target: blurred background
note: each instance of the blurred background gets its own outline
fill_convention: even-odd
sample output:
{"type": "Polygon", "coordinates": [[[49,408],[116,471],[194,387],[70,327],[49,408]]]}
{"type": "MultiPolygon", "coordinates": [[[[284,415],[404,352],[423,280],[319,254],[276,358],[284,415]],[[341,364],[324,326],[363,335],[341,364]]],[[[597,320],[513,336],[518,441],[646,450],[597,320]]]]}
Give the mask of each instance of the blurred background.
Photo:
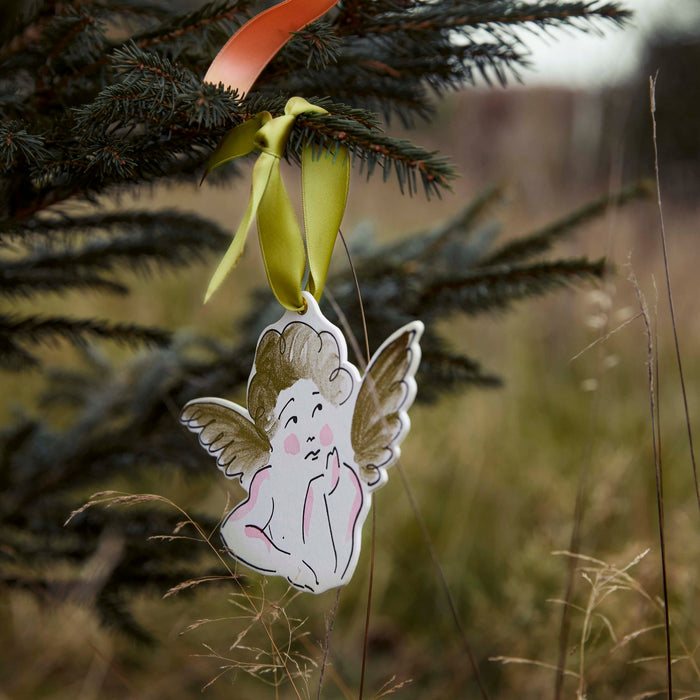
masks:
{"type": "MultiPolygon", "coordinates": [[[[412,431],[405,443],[403,465],[487,684],[496,698],[553,698],[565,593],[571,587],[563,696],[607,698],[663,697],[665,684],[663,613],[645,326],[638,295],[646,297],[658,360],[667,557],[676,697],[700,697],[699,519],[668,307],[655,185],[646,199],[626,204],[581,227],[557,249],[561,255],[607,257],[615,268],[601,285],[582,285],[516,307],[506,315],[448,320],[441,331],[453,344],[505,379],[502,387],[458,393],[412,410],[412,431]],[[571,537],[577,521],[580,558],[569,582],[571,537]]],[[[700,10],[696,1],[629,0],[637,14],[630,27],[600,36],[553,36],[551,41],[532,40],[532,69],[507,88],[483,86],[445,99],[432,123],[404,135],[451,158],[462,176],[443,199],[403,198],[394,184],[368,183],[354,172],[344,230],[352,247],[367,239],[394,240],[452,217],[490,184],[503,192],[490,214],[502,224],[505,238],[531,232],[628,183],[655,177],[648,77],[657,74],[656,116],[663,210],[680,345],[693,429],[699,428],[700,318],[697,312],[700,136],[696,121],[700,105],[700,10]]],[[[145,590],[128,603],[134,616],[156,641],[141,644],[102,624],[89,606],[75,600],[44,607],[28,592],[11,591],[0,600],[0,698],[192,697],[224,671],[204,694],[212,698],[297,697],[288,686],[272,687],[279,671],[265,669],[264,654],[231,647],[243,630],[250,630],[241,647],[264,648],[266,641],[246,600],[230,590],[203,584],[189,593],[162,599],[166,591],[145,590]]],[[[376,554],[365,697],[391,692],[406,698],[479,697],[435,569],[397,474],[376,496],[376,554]]],[[[66,303],[87,315],[98,307],[111,318],[158,324],[174,330],[231,336],[234,321],[249,311],[250,293],[264,277],[254,243],[218,298],[204,308],[200,301],[212,268],[211,262],[136,283],[128,301],[73,294],[66,303]]],[[[308,670],[308,680],[297,681],[300,696],[316,698],[320,653],[336,593],[294,597],[273,581],[253,594],[274,603],[265,610],[280,645],[290,637],[289,658],[308,670]]],[[[342,592],[330,644],[323,698],[357,698],[365,618],[371,527],[367,521],[362,559],[353,580],[342,592]]],[[[155,492],[184,508],[218,517],[241,490],[224,481],[213,465],[199,480],[146,473],[141,483],[104,484],[134,493],[155,492]]],[[[248,194],[207,185],[201,188],[157,187],[140,207],[172,206],[199,211],[234,230],[248,194]]],[[[2,374],[3,416],[9,421],[19,404],[35,406],[42,376],[2,374]]],[[[45,352],[55,367],[73,363],[73,350],[61,347],[45,352]]],[[[335,268],[348,264],[336,250],[335,268]]]]}

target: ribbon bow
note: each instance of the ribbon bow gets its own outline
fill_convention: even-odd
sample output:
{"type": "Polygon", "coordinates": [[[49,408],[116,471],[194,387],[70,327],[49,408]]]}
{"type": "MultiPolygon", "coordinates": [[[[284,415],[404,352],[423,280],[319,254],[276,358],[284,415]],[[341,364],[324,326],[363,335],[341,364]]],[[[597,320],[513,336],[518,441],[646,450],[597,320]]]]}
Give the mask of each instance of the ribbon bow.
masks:
{"type": "Polygon", "coordinates": [[[280,163],[296,117],[305,112],[324,114],[328,112],[297,96],[287,101],[283,116],[273,118],[268,111],[262,112],[232,130],[210,158],[207,172],[229,161],[258,149],[260,154],[253,169],[251,190],[245,213],[232,242],[210,281],[205,297],[205,304],[241,257],[253,217],[257,215],[258,234],[266,272],[271,289],[281,305],[290,310],[303,311],[305,307],[301,291],[308,258],[308,275],[306,288],[319,301],[323,290],[337,233],[345,210],[350,176],[350,160],[344,147],[316,151],[308,144],[302,150],[302,188],[306,246],[288,194],[281,177],[280,163]]]}

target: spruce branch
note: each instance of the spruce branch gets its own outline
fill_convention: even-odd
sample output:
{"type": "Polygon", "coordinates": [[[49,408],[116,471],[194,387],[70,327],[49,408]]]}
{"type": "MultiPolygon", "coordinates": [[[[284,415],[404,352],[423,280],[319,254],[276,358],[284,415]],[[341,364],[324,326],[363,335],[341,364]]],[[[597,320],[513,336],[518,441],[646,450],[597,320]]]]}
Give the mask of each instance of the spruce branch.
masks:
{"type": "Polygon", "coordinates": [[[421,82],[417,81],[407,84],[405,77],[401,76],[384,64],[373,61],[366,61],[361,64],[353,64],[345,62],[320,72],[300,71],[284,77],[279,83],[271,82],[265,86],[266,94],[279,93],[281,84],[289,94],[311,97],[318,93],[333,94],[334,99],[372,111],[381,113],[386,122],[390,124],[392,115],[397,115],[405,126],[409,126],[419,120],[426,120],[433,114],[434,110],[428,99],[428,94],[421,82]]]}
{"type": "Polygon", "coordinates": [[[0,359],[2,362],[2,366],[6,371],[15,372],[25,371],[39,367],[40,361],[27,350],[16,340],[0,332],[0,359]]]}
{"type": "Polygon", "coordinates": [[[39,242],[48,238],[53,241],[84,236],[92,238],[99,236],[116,237],[136,233],[146,238],[165,239],[170,232],[173,236],[173,243],[185,244],[189,240],[193,253],[198,246],[204,249],[219,250],[230,234],[213,221],[189,212],[170,209],[155,211],[122,211],[75,216],[61,215],[36,217],[27,221],[16,221],[8,220],[0,221],[0,237],[13,237],[19,240],[30,238],[39,242]]]}
{"type": "Polygon", "coordinates": [[[26,299],[38,294],[57,293],[78,289],[104,292],[124,296],[128,294],[128,288],[123,284],[103,277],[99,275],[69,270],[42,268],[41,261],[29,261],[14,262],[0,261],[0,295],[9,298],[22,298],[26,299]]]}
{"type": "MultiPolygon", "coordinates": [[[[53,275],[63,275],[68,286],[73,274],[77,281],[87,281],[95,271],[113,271],[118,267],[126,267],[143,274],[167,267],[182,267],[204,259],[208,252],[224,250],[230,243],[230,234],[215,224],[198,216],[173,211],[118,213],[100,216],[96,215],[41,223],[29,228],[34,238],[39,237],[39,242],[33,245],[30,254],[22,258],[0,262],[0,291],[13,291],[18,279],[26,278],[29,285],[35,275],[46,275],[49,281],[53,275]],[[79,233],[85,240],[79,243],[75,240],[79,233]],[[58,229],[61,234],[51,236],[58,229]]],[[[100,282],[116,285],[115,291],[127,291],[121,285],[96,278],[100,282]]]]}
{"type": "Polygon", "coordinates": [[[301,30],[293,33],[293,37],[280,51],[262,76],[263,80],[268,79],[278,73],[292,74],[298,70],[320,71],[337,62],[341,54],[343,46],[332,25],[324,19],[320,19],[313,22],[301,30]]]}
{"type": "Polygon", "coordinates": [[[474,233],[477,223],[502,200],[503,194],[501,187],[493,185],[486,188],[472,200],[454,217],[444,222],[434,230],[414,234],[413,239],[421,243],[421,249],[416,251],[415,257],[420,266],[422,260],[429,262],[434,260],[451,242],[460,241],[463,245],[469,236],[474,233]]]}
{"type": "Polygon", "coordinates": [[[20,165],[27,164],[33,165],[36,161],[40,161],[50,157],[51,153],[46,144],[44,135],[29,133],[26,128],[31,128],[28,124],[18,120],[0,121],[0,171],[10,171],[20,165]]]}
{"type": "Polygon", "coordinates": [[[597,22],[608,22],[618,25],[624,24],[631,16],[630,12],[621,8],[617,3],[597,0],[553,0],[517,1],[503,0],[492,2],[484,0],[466,3],[460,0],[439,0],[434,3],[414,2],[410,15],[406,15],[402,10],[375,13],[371,23],[363,24],[361,31],[371,34],[384,35],[398,32],[419,33],[446,30],[456,30],[467,31],[479,28],[494,32],[506,29],[511,32],[513,27],[525,27],[543,30],[552,27],[570,26],[579,30],[594,29],[597,22]]]}
{"type": "Polygon", "coordinates": [[[298,155],[302,143],[313,143],[325,148],[338,144],[347,147],[353,158],[353,162],[360,160],[360,172],[365,171],[368,180],[377,168],[381,169],[384,181],[389,179],[393,170],[402,193],[406,191],[411,195],[417,192],[419,177],[427,198],[433,194],[440,196],[443,189],[450,189],[449,182],[456,177],[455,169],[446,158],[435,152],[428,151],[405,140],[385,136],[358,123],[335,115],[319,115],[307,114],[297,118],[294,132],[290,141],[294,153],[298,155]]]}
{"type": "Polygon", "coordinates": [[[162,345],[170,341],[169,334],[160,330],[129,324],[112,323],[96,320],[80,320],[61,317],[49,317],[31,316],[21,317],[0,313],[0,357],[8,362],[10,367],[24,358],[25,362],[36,364],[36,358],[27,350],[26,346],[46,345],[53,347],[58,339],[64,339],[79,347],[84,346],[89,339],[106,339],[131,346],[146,345],[162,345]]]}
{"type": "Polygon", "coordinates": [[[416,311],[418,315],[432,315],[438,312],[442,315],[453,310],[472,315],[507,309],[512,302],[541,295],[563,286],[568,286],[575,280],[587,280],[602,279],[607,269],[605,260],[592,261],[582,258],[576,259],[543,262],[527,265],[504,266],[478,270],[471,274],[438,280],[425,288],[418,299],[416,311]]]}
{"type": "Polygon", "coordinates": [[[104,131],[104,123],[109,124],[109,132],[129,131],[144,123],[162,129],[183,130],[190,127],[189,135],[213,141],[219,133],[209,137],[198,128],[213,129],[224,126],[230,126],[243,119],[236,115],[239,105],[231,93],[202,82],[194,73],[153,52],[144,51],[132,43],[113,52],[110,62],[118,77],[111,85],[107,86],[91,101],[75,109],[76,127],[93,136],[104,131]]]}
{"type": "Polygon", "coordinates": [[[164,50],[172,57],[184,58],[196,46],[197,56],[200,60],[205,53],[211,61],[216,51],[243,23],[249,16],[249,11],[253,3],[247,0],[214,0],[193,11],[174,17],[169,17],[158,26],[134,35],[130,38],[139,48],[144,49],[158,46],[159,50],[164,50]]]}
{"type": "Polygon", "coordinates": [[[581,225],[604,214],[609,210],[640,198],[648,198],[652,193],[651,184],[646,181],[640,181],[630,185],[615,193],[609,193],[557,220],[543,228],[506,244],[483,260],[484,265],[501,265],[523,260],[548,251],[557,242],[573,232],[581,225]]]}
{"type": "Polygon", "coordinates": [[[444,351],[426,351],[422,353],[420,370],[421,390],[421,402],[431,402],[437,400],[443,391],[449,392],[469,386],[484,388],[499,388],[503,383],[501,378],[494,374],[484,372],[480,363],[468,357],[444,351]]]}

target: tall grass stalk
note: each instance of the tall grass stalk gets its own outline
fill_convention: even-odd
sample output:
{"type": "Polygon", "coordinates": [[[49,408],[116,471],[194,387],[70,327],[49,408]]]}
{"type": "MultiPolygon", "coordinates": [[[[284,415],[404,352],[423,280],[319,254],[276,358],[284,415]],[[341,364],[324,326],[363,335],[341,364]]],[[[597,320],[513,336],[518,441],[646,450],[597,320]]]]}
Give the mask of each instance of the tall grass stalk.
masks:
{"type": "MultiPolygon", "coordinates": [[[[263,673],[276,673],[278,666],[282,669],[297,699],[302,700],[302,696],[294,680],[294,675],[304,677],[306,674],[292,654],[291,645],[296,630],[287,616],[283,606],[277,605],[273,607],[287,623],[289,633],[287,650],[281,651],[268,624],[264,619],[265,603],[264,595],[259,607],[241,582],[240,578],[232,569],[217,547],[211,541],[218,527],[208,534],[204,530],[186,511],[168,498],[155,494],[130,494],[114,491],[103,491],[92,495],[87,503],[72,512],[64,524],[69,524],[76,516],[97,505],[131,507],[141,503],[156,502],[164,504],[178,511],[185,519],[178,524],[174,534],[151,537],[151,539],[170,540],[183,539],[207,544],[229,575],[221,577],[205,577],[182,582],[165,593],[164,597],[168,597],[179,592],[213,580],[229,579],[236,583],[248,607],[244,612],[248,613],[251,624],[240,633],[229,649],[239,648],[256,653],[262,652],[240,645],[248,632],[254,625],[259,623],[267,636],[271,649],[270,655],[271,663],[255,660],[251,664],[223,657],[208,645],[204,645],[211,653],[206,655],[227,662],[221,672],[207,684],[206,688],[231,670],[240,670],[259,677],[263,673]],[[189,524],[197,533],[196,537],[180,535],[179,532],[189,524]],[[289,662],[297,668],[295,674],[289,669],[289,662]]],[[[213,620],[201,620],[189,626],[188,631],[213,621],[213,620]]],[[[226,511],[230,508],[227,501],[226,511]]]]}
{"type": "MultiPolygon", "coordinates": [[[[461,640],[483,700],[490,700],[480,672],[478,662],[469,642],[447,580],[434,548],[432,541],[409,484],[400,459],[396,461],[395,467],[399,474],[412,511],[429,554],[450,609],[454,624],[460,635],[461,640]]],[[[344,313],[329,293],[329,299],[356,354],[358,363],[364,370],[371,358],[367,328],[360,286],[347,244],[342,231],[338,231],[347,255],[358,297],[362,321],[366,352],[366,362],[362,358],[357,341],[344,313]]],[[[372,509],[373,517],[371,547],[370,576],[363,647],[361,679],[359,700],[362,700],[364,685],[373,579],[376,526],[376,504],[373,498],[372,509]]]]}
{"type": "Polygon", "coordinates": [[[649,311],[646,300],[638,284],[633,272],[630,272],[630,278],[635,290],[642,314],[647,340],[647,365],[653,453],[655,472],[657,505],[664,609],[664,620],[666,655],[667,697],[672,700],[672,664],[670,634],[670,620],[667,575],[663,490],[663,476],[661,454],[660,412],[657,398],[659,385],[658,368],[658,356],[649,311]]]}
{"type": "Polygon", "coordinates": [[[689,409],[677,328],[675,310],[671,285],[667,248],[667,242],[660,185],[659,162],[657,136],[656,111],[656,84],[658,76],[658,72],[649,78],[650,92],[650,109],[652,121],[652,137],[654,153],[654,163],[656,183],[657,201],[660,220],[660,233],[667,295],[669,306],[676,358],[679,374],[686,423],[687,435],[690,452],[697,504],[700,511],[700,485],[697,470],[689,409]]]}

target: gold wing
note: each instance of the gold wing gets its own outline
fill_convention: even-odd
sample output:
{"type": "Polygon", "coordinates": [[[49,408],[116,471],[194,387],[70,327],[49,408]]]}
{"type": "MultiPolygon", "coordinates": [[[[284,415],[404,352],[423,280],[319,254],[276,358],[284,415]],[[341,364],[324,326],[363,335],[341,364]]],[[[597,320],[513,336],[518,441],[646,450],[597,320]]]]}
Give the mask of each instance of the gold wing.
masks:
{"type": "Polygon", "coordinates": [[[217,464],[228,478],[240,477],[241,482],[247,482],[256,471],[269,463],[270,445],[266,437],[257,430],[247,411],[236,404],[219,398],[200,398],[188,402],[182,410],[180,416],[180,422],[189,430],[198,435],[200,444],[213,456],[217,458],[217,464]]]}
{"type": "Polygon", "coordinates": [[[407,412],[415,399],[416,387],[414,376],[419,364],[421,355],[419,343],[424,327],[420,321],[414,321],[395,332],[382,345],[370,361],[358,394],[351,427],[351,440],[356,463],[364,480],[371,486],[375,488],[386,482],[386,469],[400,457],[399,445],[411,427],[407,412]]]}

